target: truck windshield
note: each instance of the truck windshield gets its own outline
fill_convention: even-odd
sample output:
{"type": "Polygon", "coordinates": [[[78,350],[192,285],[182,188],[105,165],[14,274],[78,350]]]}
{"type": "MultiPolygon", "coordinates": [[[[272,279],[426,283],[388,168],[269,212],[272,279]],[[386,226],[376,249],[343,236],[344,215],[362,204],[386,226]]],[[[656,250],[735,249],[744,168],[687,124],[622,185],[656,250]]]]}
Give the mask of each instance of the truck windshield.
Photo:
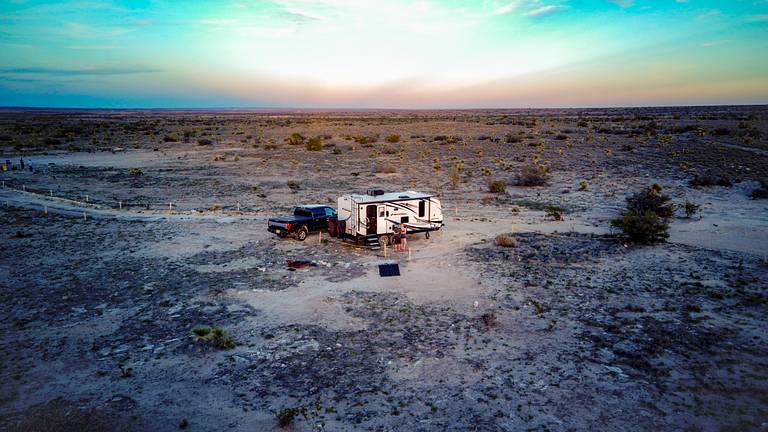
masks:
{"type": "Polygon", "coordinates": [[[312,217],[312,213],[308,210],[303,208],[295,208],[294,213],[295,216],[308,217],[312,217]]]}

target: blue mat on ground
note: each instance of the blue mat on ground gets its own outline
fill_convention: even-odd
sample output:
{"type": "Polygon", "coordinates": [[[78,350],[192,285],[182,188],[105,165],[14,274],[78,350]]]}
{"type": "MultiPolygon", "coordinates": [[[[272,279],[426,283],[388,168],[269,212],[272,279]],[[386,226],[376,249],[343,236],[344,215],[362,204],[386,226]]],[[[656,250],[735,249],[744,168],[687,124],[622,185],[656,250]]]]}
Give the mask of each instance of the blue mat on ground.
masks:
{"type": "Polygon", "coordinates": [[[379,266],[379,271],[380,277],[385,277],[400,276],[399,264],[383,264],[379,266]]]}

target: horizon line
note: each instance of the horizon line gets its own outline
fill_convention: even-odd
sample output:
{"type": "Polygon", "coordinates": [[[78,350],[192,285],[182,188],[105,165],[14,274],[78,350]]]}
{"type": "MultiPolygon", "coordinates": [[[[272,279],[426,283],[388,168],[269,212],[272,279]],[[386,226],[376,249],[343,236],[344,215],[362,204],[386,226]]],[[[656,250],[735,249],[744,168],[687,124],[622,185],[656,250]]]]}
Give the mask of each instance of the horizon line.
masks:
{"type": "Polygon", "coordinates": [[[337,112],[359,112],[364,111],[383,112],[446,111],[487,111],[492,110],[496,111],[509,110],[584,110],[607,109],[648,109],[695,108],[740,107],[744,108],[755,107],[768,107],[768,102],[763,103],[727,104],[664,105],[615,105],[593,106],[562,106],[540,107],[470,107],[414,108],[388,107],[383,108],[363,107],[265,107],[243,106],[175,107],[107,107],[49,106],[0,105],[0,111],[10,111],[14,110],[23,111],[49,110],[72,111],[235,111],[239,110],[248,111],[314,111],[337,112]]]}

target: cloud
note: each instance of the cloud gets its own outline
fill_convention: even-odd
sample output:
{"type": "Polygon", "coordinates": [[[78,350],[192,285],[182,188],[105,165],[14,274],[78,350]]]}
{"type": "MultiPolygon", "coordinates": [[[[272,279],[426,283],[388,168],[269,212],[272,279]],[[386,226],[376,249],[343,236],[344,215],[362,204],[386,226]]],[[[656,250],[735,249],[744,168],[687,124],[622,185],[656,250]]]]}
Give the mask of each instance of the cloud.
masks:
{"type": "Polygon", "coordinates": [[[549,15],[568,9],[568,6],[560,5],[549,5],[543,4],[541,0],[515,0],[496,8],[491,15],[506,15],[518,12],[523,16],[530,17],[536,17],[549,15]]]}
{"type": "Polygon", "coordinates": [[[610,2],[615,4],[623,8],[628,8],[634,5],[634,0],[609,0],[610,2]]]}
{"type": "Polygon", "coordinates": [[[568,9],[568,6],[564,6],[560,5],[557,6],[553,5],[545,5],[547,6],[542,6],[523,13],[524,16],[531,17],[538,17],[550,15],[564,10],[568,9]]]}
{"type": "Polygon", "coordinates": [[[95,76],[118,75],[125,75],[147,73],[157,73],[163,70],[143,67],[97,67],[70,69],[40,67],[21,67],[17,68],[8,68],[0,69],[0,73],[7,74],[30,75],[68,76],[95,76]]]}

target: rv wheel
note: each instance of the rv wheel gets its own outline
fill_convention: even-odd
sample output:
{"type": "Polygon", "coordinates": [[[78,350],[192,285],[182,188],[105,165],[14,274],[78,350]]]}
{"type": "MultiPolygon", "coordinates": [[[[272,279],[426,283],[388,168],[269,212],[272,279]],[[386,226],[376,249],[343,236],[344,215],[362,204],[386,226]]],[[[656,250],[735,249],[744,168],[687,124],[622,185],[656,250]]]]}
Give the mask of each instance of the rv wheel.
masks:
{"type": "Polygon", "coordinates": [[[430,233],[428,232],[425,233],[425,238],[428,239],[430,238],[430,233]]]}
{"type": "Polygon", "coordinates": [[[303,241],[306,239],[308,232],[308,230],[306,226],[301,226],[297,232],[297,238],[299,241],[303,241]]]}

